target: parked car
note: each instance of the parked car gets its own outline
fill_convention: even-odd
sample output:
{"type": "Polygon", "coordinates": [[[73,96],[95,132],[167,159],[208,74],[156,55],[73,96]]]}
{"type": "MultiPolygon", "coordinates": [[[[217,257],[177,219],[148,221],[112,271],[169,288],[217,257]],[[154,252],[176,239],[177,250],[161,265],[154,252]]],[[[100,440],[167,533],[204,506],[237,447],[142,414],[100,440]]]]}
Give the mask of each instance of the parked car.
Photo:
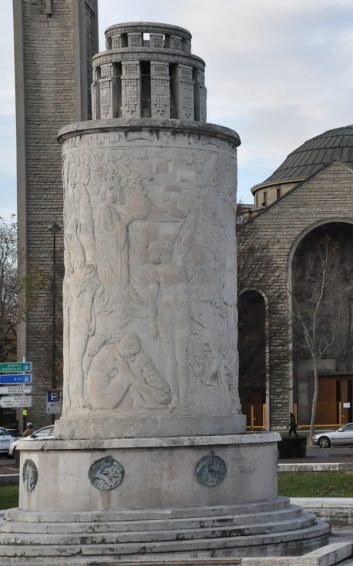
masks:
{"type": "Polygon", "coordinates": [[[8,432],[6,428],[2,427],[0,427],[0,454],[7,454],[9,450],[9,448],[11,444],[14,440],[13,436],[8,432]]]}
{"type": "Polygon", "coordinates": [[[52,426],[47,426],[42,428],[35,431],[30,435],[25,437],[21,437],[14,439],[13,438],[11,443],[8,449],[8,453],[10,457],[14,457],[16,452],[16,447],[19,441],[34,440],[45,440],[54,438],[54,425],[50,425],[52,426]]]}
{"type": "Polygon", "coordinates": [[[313,435],[313,442],[322,448],[328,448],[334,446],[353,445],[353,423],[347,423],[342,427],[334,431],[323,432],[313,435]]]}
{"type": "Polygon", "coordinates": [[[15,439],[21,437],[22,435],[20,431],[16,428],[7,428],[8,433],[15,439]]]}

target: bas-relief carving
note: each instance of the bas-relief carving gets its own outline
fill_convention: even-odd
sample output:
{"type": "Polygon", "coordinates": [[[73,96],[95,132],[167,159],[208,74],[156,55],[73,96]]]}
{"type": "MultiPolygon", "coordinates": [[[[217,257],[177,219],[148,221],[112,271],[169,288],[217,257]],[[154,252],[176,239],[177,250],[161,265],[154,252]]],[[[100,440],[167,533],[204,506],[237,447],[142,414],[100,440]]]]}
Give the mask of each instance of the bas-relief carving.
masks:
{"type": "Polygon", "coordinates": [[[85,382],[82,361],[87,348],[89,338],[95,331],[93,306],[94,296],[98,286],[98,277],[94,263],[95,251],[95,242],[92,209],[90,198],[87,188],[90,178],[89,173],[90,169],[87,157],[82,156],[77,165],[68,163],[65,168],[67,175],[71,174],[70,181],[66,188],[65,200],[67,204],[64,211],[65,231],[65,261],[64,306],[65,319],[64,334],[64,346],[66,351],[65,364],[69,375],[76,378],[65,381],[65,390],[64,413],[67,406],[76,407],[88,406],[85,397],[85,382]]]}
{"type": "Polygon", "coordinates": [[[96,461],[90,466],[88,474],[90,482],[96,489],[103,490],[112,490],[119,486],[123,481],[125,473],[124,466],[118,461],[109,456],[107,456],[96,461]]]}
{"type": "Polygon", "coordinates": [[[30,459],[26,459],[23,466],[22,475],[22,479],[25,490],[29,492],[33,491],[38,481],[38,470],[36,464],[30,459]]]}
{"type": "Polygon", "coordinates": [[[111,343],[103,346],[91,362],[88,372],[88,382],[87,389],[89,402],[94,409],[115,409],[128,393],[131,398],[133,408],[145,408],[161,406],[167,406],[171,400],[170,389],[166,381],[162,379],[155,368],[151,359],[143,349],[139,338],[135,333],[125,334],[119,343],[111,343]]]}
{"type": "Polygon", "coordinates": [[[159,148],[127,147],[118,151],[105,148],[101,156],[98,151],[67,152],[64,163],[66,239],[65,326],[65,347],[69,354],[65,359],[66,412],[79,407],[119,410],[165,408],[179,410],[192,406],[198,409],[212,397],[215,410],[238,406],[236,375],[235,282],[235,259],[233,247],[233,202],[235,161],[233,156],[216,152],[193,152],[189,149],[170,152],[170,159],[160,159],[159,148]],[[123,346],[130,343],[131,353],[127,355],[123,346]]]}
{"type": "MultiPolygon", "coordinates": [[[[189,278],[185,266],[185,257],[189,251],[195,227],[195,219],[190,216],[180,221],[172,221],[174,209],[171,203],[169,227],[173,224],[173,229],[170,234],[165,235],[165,239],[152,242],[149,249],[151,267],[149,291],[150,315],[150,332],[154,340],[160,337],[165,359],[165,375],[172,393],[171,407],[177,407],[185,397],[188,379],[188,348],[191,331],[191,313],[189,297],[189,278]]],[[[178,217],[176,210],[174,215],[178,217]]]]}

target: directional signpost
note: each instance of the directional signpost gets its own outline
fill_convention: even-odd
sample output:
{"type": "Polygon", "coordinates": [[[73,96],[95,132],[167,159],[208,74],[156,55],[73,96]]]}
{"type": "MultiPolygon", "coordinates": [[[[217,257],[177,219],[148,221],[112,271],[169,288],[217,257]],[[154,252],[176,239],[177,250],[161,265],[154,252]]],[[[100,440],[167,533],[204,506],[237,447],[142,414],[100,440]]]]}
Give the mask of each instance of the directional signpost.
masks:
{"type": "MultiPolygon", "coordinates": [[[[0,385],[15,384],[28,384],[32,383],[32,375],[30,374],[0,374],[0,385]]],[[[1,395],[1,391],[0,389],[0,393],[1,395]]]]}
{"type": "Polygon", "coordinates": [[[32,392],[31,382],[32,384],[32,373],[27,373],[32,371],[32,362],[6,362],[4,363],[0,363],[0,407],[5,408],[23,408],[32,406],[32,396],[28,395],[32,392]]]}
{"type": "Polygon", "coordinates": [[[0,394],[3,395],[24,395],[31,394],[32,392],[32,386],[30,385],[26,385],[20,384],[18,385],[2,385],[0,388],[0,394]]]}
{"type": "Polygon", "coordinates": [[[32,363],[30,362],[7,362],[3,363],[0,363],[0,373],[15,372],[31,372],[32,370],[32,363]]]}
{"type": "Polygon", "coordinates": [[[5,408],[10,408],[31,407],[32,405],[32,397],[30,396],[2,396],[4,397],[0,397],[0,407],[5,408]]]}

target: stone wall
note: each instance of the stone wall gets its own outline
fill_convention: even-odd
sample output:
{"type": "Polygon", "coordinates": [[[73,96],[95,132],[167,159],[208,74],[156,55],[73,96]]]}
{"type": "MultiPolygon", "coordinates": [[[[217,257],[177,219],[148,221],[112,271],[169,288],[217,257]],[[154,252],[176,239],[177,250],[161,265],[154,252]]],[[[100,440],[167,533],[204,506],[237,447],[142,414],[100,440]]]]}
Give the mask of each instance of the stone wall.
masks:
{"type": "MultiPolygon", "coordinates": [[[[30,283],[22,300],[27,302],[29,310],[25,322],[20,323],[18,345],[18,359],[25,358],[33,363],[33,406],[28,412],[28,420],[32,420],[35,426],[44,425],[50,418],[45,416],[47,390],[52,388],[53,302],[53,236],[47,228],[54,222],[62,226],[62,212],[61,149],[56,139],[59,128],[68,122],[89,117],[89,95],[87,85],[87,62],[97,50],[97,0],[54,0],[50,3],[43,0],[14,0],[17,126],[19,261],[20,277],[30,283]],[[30,300],[35,294],[35,302],[30,300]],[[86,93],[81,96],[82,88],[86,93]]],[[[61,312],[61,290],[63,271],[63,244],[61,231],[56,238],[56,249],[57,313],[61,312]]],[[[61,316],[57,315],[56,345],[57,349],[56,380],[62,384],[62,339],[61,316]]]]}
{"type": "Polygon", "coordinates": [[[352,169],[340,162],[336,161],[304,183],[299,185],[284,197],[269,207],[248,223],[240,227],[238,233],[238,241],[240,264],[246,259],[243,274],[239,272],[240,288],[257,290],[267,297],[269,304],[269,360],[270,416],[271,428],[286,427],[293,400],[293,389],[292,350],[290,319],[288,305],[288,271],[290,263],[291,252],[300,240],[309,230],[322,223],[337,221],[352,222],[353,192],[353,178],[352,169]]]}

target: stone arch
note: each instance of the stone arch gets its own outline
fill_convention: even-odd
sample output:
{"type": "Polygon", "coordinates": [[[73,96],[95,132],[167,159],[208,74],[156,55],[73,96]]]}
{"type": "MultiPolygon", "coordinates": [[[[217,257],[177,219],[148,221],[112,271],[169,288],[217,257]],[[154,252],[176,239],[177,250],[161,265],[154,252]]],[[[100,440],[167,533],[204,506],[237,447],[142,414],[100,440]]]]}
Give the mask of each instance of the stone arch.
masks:
{"type": "Polygon", "coordinates": [[[260,290],[253,288],[246,288],[238,296],[238,314],[239,326],[238,339],[239,361],[239,392],[244,413],[247,414],[248,426],[250,425],[250,406],[254,406],[256,425],[269,429],[269,397],[270,393],[269,376],[269,319],[268,315],[269,303],[266,295],[260,290]],[[266,405],[267,409],[264,418],[261,405],[266,405]]]}
{"type": "MultiPolygon", "coordinates": [[[[345,358],[344,373],[349,374],[353,356],[353,328],[350,323],[353,313],[353,301],[349,281],[353,272],[353,255],[350,251],[353,247],[353,219],[332,217],[313,223],[300,233],[293,243],[288,258],[288,333],[290,355],[289,366],[289,410],[297,405],[299,422],[306,425],[309,421],[312,402],[312,363],[310,355],[304,345],[299,331],[293,316],[293,297],[299,293],[302,301],[309,300],[308,306],[303,312],[309,313],[310,297],[314,295],[315,286],[320,284],[320,272],[318,260],[319,250],[319,242],[323,243],[326,237],[333,247],[330,271],[333,282],[329,291],[329,299],[320,311],[321,321],[318,327],[321,342],[331,344],[323,355],[319,367],[319,375],[327,373],[331,378],[327,384],[328,397],[334,395],[333,379],[341,373],[339,369],[339,357],[345,358]],[[345,306],[337,307],[343,301],[348,302],[345,306]],[[303,298],[303,292],[307,298],[303,298]]],[[[334,417],[335,409],[325,410],[323,401],[321,399],[322,406],[318,414],[318,422],[325,424],[335,424],[339,422],[339,417],[334,417]],[[328,416],[325,422],[325,411],[328,416]]],[[[353,389],[353,372],[352,376],[351,392],[353,389]]]]}

